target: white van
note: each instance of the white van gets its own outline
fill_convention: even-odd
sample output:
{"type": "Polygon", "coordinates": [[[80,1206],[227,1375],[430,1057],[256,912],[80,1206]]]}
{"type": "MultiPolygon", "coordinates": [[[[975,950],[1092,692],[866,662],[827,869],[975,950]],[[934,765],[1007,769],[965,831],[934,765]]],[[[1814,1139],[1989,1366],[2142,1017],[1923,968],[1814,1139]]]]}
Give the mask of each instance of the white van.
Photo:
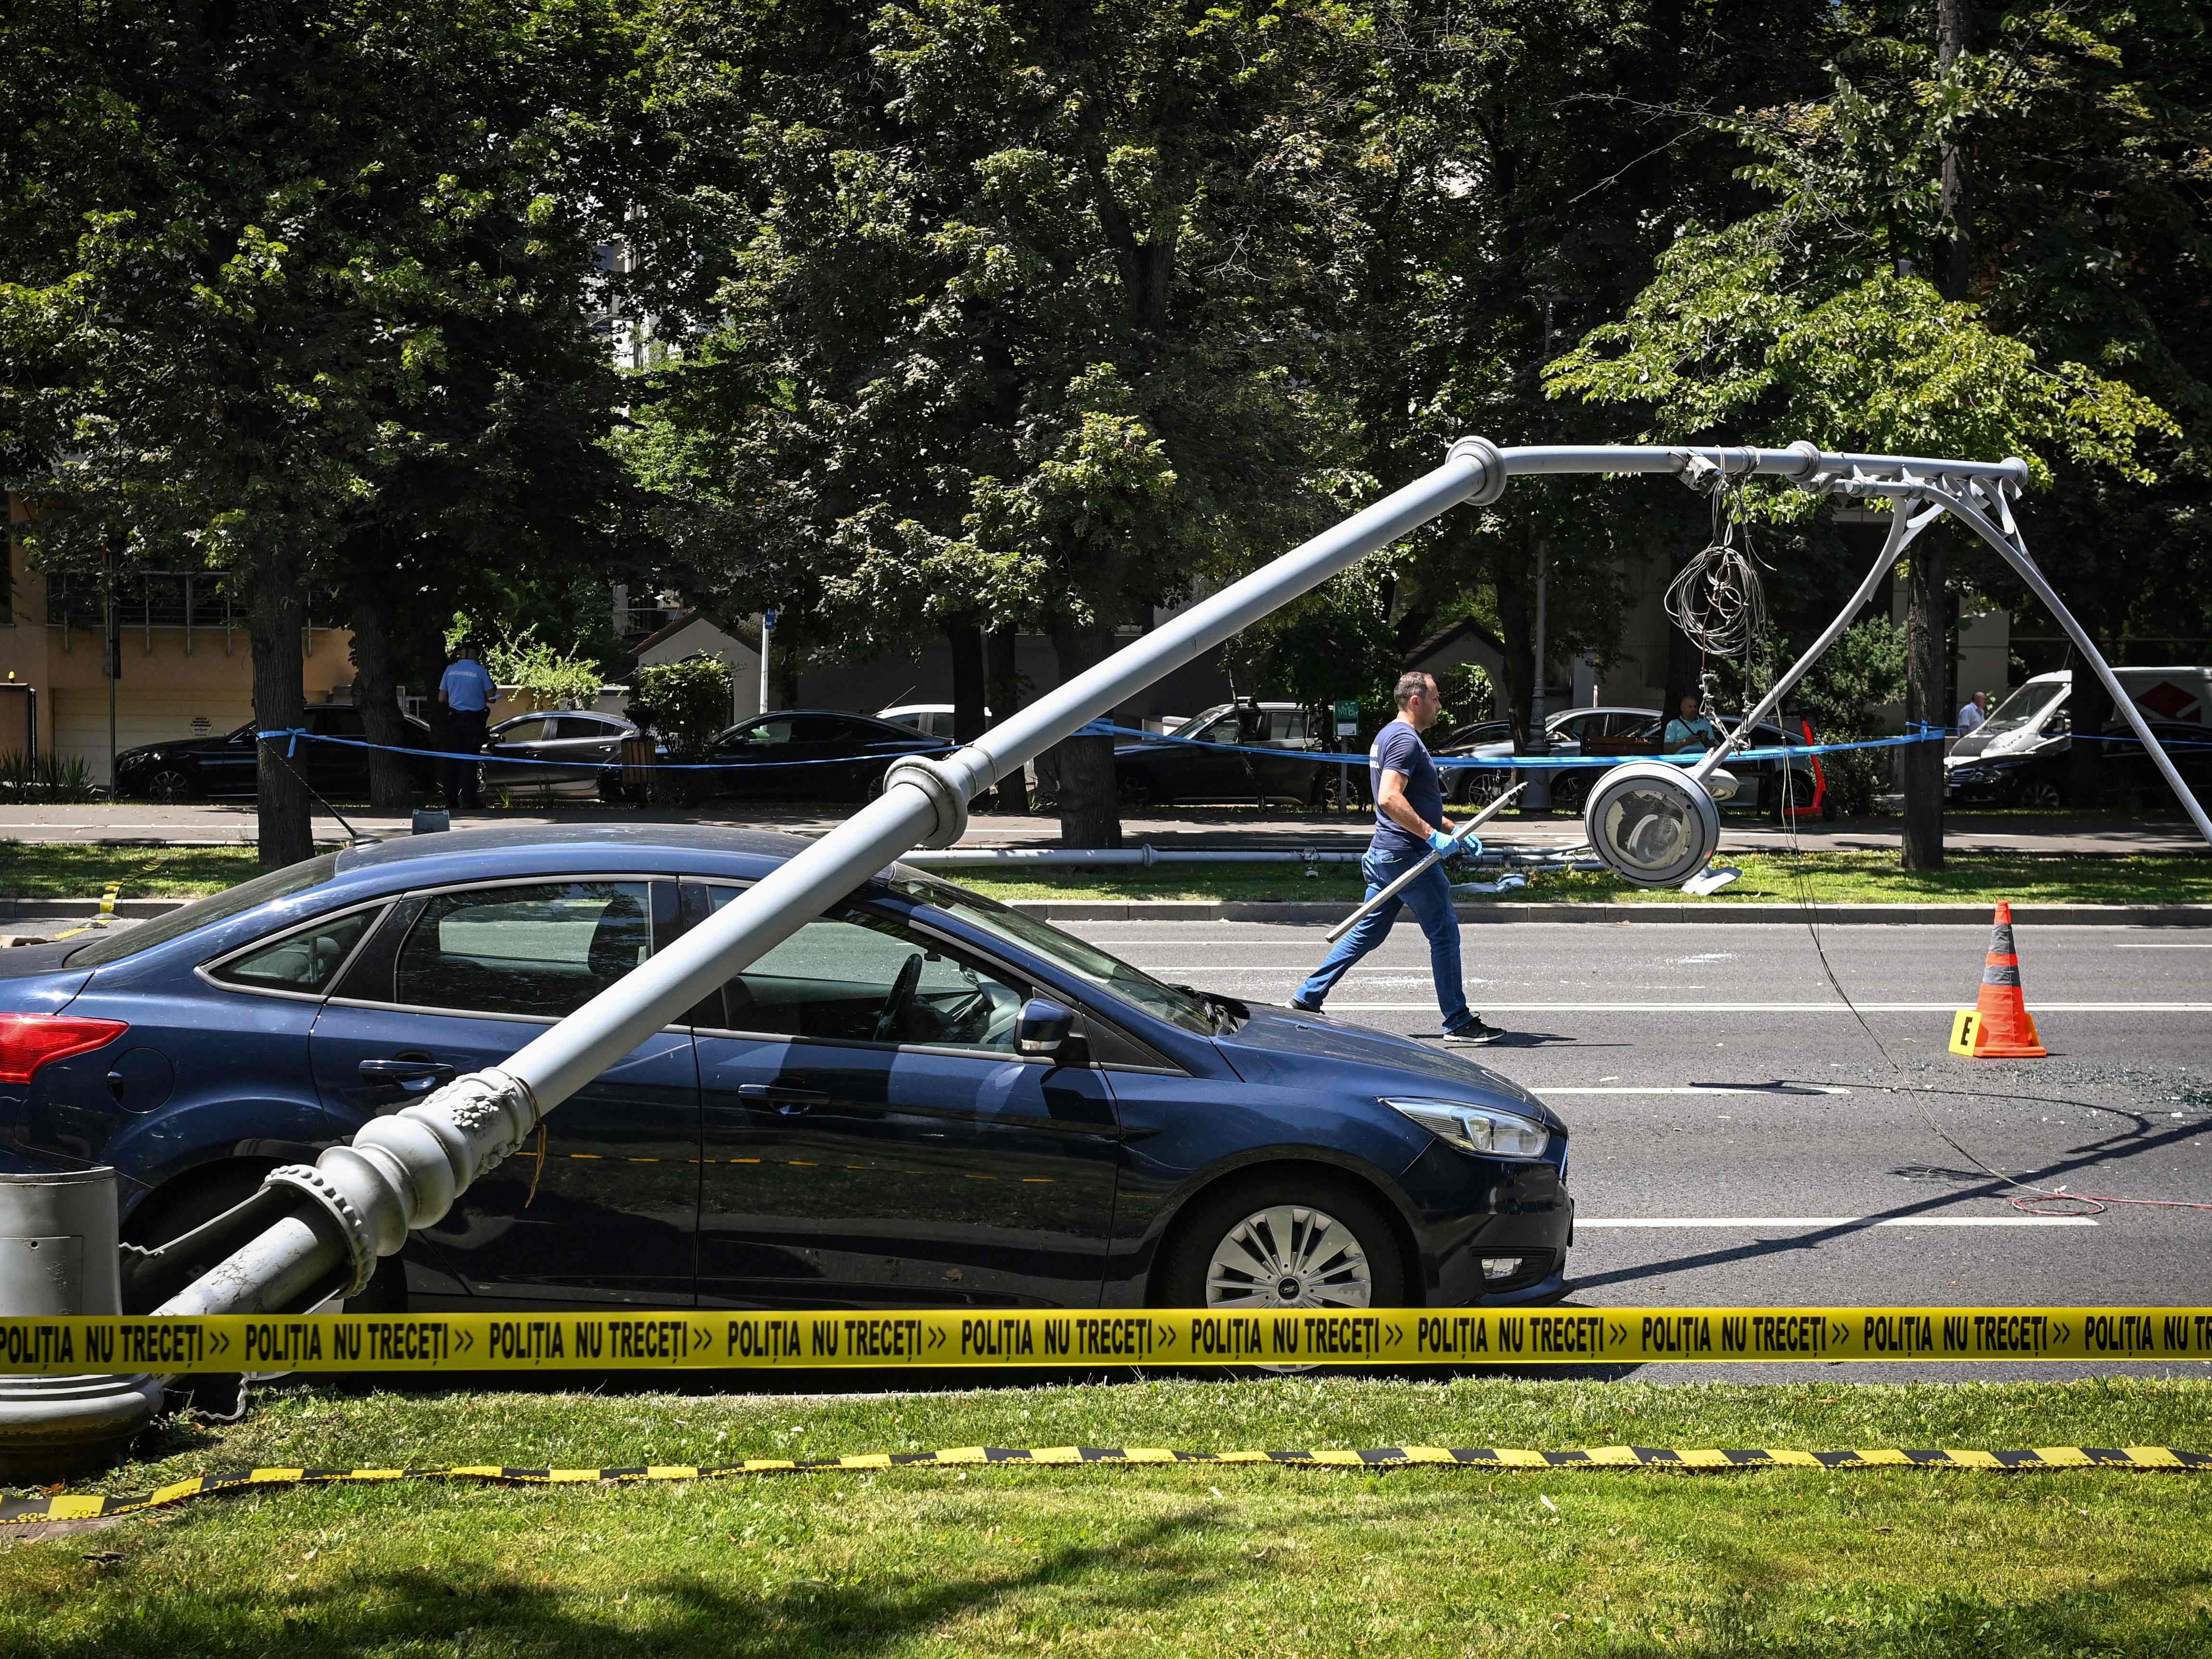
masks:
{"type": "MultiPolygon", "coordinates": [[[[2066,711],[2075,671],[2065,669],[2035,676],[2005,696],[1976,731],[1959,739],[1946,762],[1947,770],[1971,760],[2032,753],[2069,737],[2072,725],[2066,711]]],[[[2212,666],[2179,665],[2116,668],[2115,676],[2148,719],[2159,724],[2212,727],[2212,666]]]]}

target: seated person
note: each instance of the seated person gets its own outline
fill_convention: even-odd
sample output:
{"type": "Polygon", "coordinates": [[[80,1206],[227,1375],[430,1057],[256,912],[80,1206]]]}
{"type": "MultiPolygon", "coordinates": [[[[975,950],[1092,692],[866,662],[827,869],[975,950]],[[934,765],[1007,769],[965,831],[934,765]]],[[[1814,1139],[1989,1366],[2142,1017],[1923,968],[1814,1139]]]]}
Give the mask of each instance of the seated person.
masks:
{"type": "Polygon", "coordinates": [[[1691,749],[1710,750],[1718,745],[1723,737],[1716,726],[1698,711],[1698,698],[1688,694],[1680,700],[1679,715],[1667,722],[1662,736],[1662,748],[1669,753],[1691,749]]]}

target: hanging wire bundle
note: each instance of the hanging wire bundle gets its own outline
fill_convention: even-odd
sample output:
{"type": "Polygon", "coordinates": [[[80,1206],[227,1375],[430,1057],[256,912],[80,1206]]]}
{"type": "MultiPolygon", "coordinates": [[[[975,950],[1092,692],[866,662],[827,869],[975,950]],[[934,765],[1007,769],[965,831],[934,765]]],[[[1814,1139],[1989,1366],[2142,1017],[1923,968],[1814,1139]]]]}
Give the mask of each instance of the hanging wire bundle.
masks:
{"type": "Polygon", "coordinates": [[[1711,489],[1712,532],[1710,544],[1690,559],[1668,587],[1663,602],[1667,615],[1705,655],[1726,659],[1745,658],[1763,630],[1767,616],[1759,571],[1761,563],[1753,546],[1747,514],[1742,510],[1741,483],[1732,485],[1722,479],[1711,489]]]}

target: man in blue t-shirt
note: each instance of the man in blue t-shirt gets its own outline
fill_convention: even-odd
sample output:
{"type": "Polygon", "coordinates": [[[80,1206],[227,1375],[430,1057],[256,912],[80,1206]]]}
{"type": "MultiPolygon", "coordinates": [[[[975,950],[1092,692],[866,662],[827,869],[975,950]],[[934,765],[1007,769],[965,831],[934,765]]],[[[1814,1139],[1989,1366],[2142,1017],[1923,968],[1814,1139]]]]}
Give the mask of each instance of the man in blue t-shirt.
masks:
{"type": "MultiPolygon", "coordinates": [[[[1395,688],[1399,715],[1377,734],[1369,755],[1371,792],[1376,803],[1376,830],[1361,866],[1370,899],[1433,849],[1444,851],[1451,843],[1438,771],[1420,735],[1443,711],[1436,681],[1425,672],[1407,672],[1395,688]]],[[[1489,1044],[1503,1035],[1468,1010],[1462,987],[1459,928],[1443,866],[1440,860],[1394,899],[1369,914],[1340,942],[1295,994],[1291,1006],[1302,1012],[1318,1012],[1327,995],[1352,964],[1382,944],[1402,907],[1410,907],[1430,944],[1433,976],[1447,1043],[1489,1044]]]]}
{"type": "MultiPolygon", "coordinates": [[[[454,659],[442,676],[437,700],[446,712],[446,749],[449,755],[476,755],[485,741],[489,706],[498,694],[490,675],[476,656],[472,641],[465,641],[455,648],[454,659]]],[[[474,762],[448,757],[443,763],[444,793],[448,811],[458,811],[465,805],[481,809],[478,769],[474,762]]]]}

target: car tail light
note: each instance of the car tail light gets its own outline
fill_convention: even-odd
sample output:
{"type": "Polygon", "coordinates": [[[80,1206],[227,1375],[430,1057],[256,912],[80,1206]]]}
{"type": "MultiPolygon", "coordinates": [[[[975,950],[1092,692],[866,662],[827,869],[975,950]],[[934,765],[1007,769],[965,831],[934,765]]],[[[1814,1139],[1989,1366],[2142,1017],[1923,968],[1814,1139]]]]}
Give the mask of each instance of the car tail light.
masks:
{"type": "Polygon", "coordinates": [[[26,1085],[40,1067],[50,1062],[97,1049],[129,1030],[125,1022],[101,1018],[21,1013],[0,1013],[0,1082],[26,1085]]]}

